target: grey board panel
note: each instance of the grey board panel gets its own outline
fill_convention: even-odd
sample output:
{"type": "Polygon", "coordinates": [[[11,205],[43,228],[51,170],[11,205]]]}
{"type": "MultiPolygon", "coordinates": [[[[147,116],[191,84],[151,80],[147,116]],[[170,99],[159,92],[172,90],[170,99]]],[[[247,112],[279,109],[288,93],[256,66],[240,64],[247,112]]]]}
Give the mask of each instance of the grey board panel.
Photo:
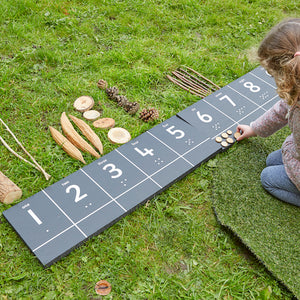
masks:
{"type": "Polygon", "coordinates": [[[195,128],[185,121],[175,115],[169,119],[156,126],[149,130],[149,133],[153,135],[157,139],[163,143],[165,143],[193,166],[197,166],[209,158],[217,153],[222,150],[220,144],[212,141],[210,137],[203,136],[200,131],[195,128]]]}
{"type": "Polygon", "coordinates": [[[256,68],[250,72],[249,73],[254,76],[258,77],[261,81],[265,82],[271,86],[275,91],[276,89],[276,84],[274,79],[262,66],[256,68]]]}
{"type": "Polygon", "coordinates": [[[263,68],[259,67],[236,80],[205,98],[199,101],[117,149],[100,158],[42,191],[15,205],[3,212],[4,216],[44,266],[48,266],[71,251],[75,247],[114,223],[140,205],[165,189],[175,181],[181,178],[225,148],[215,141],[215,137],[230,129],[234,134],[237,124],[249,124],[262,114],[279,100],[274,79],[263,68]]]}
{"type": "Polygon", "coordinates": [[[126,158],[119,153],[117,149],[112,151],[96,161],[83,168],[82,167],[82,171],[101,189],[111,198],[116,197],[122,193],[126,192],[128,189],[133,187],[138,182],[148,177],[143,171],[144,170],[139,169],[126,158]]]}
{"type": "Polygon", "coordinates": [[[236,80],[227,86],[232,89],[248,100],[255,103],[260,106],[264,105],[268,101],[277,96],[276,91],[273,86],[264,81],[260,78],[251,74],[252,73],[247,73],[247,74],[236,80]]]}
{"type": "Polygon", "coordinates": [[[89,238],[94,235],[100,233],[112,224],[128,213],[126,209],[125,211],[122,206],[115,200],[111,200],[110,202],[99,208],[82,219],[77,224],[83,231],[87,233],[89,238]]]}
{"type": "Polygon", "coordinates": [[[203,99],[185,109],[177,114],[180,118],[187,122],[198,130],[204,139],[220,134],[223,130],[223,129],[228,127],[232,125],[235,121],[221,111],[216,109],[203,99]]]}
{"type": "Polygon", "coordinates": [[[79,170],[65,178],[52,185],[44,190],[67,215],[71,218],[73,222],[77,222],[87,215],[101,207],[112,199],[90,179],[82,170],[79,170]]]}
{"type": "Polygon", "coordinates": [[[67,230],[62,232],[54,238],[49,240],[45,243],[34,249],[33,248],[33,252],[41,263],[46,267],[50,266],[52,264],[58,260],[72,251],[76,247],[80,245],[86,238],[78,234],[78,230],[73,226],[67,230]]]}
{"type": "MultiPolygon", "coordinates": [[[[74,226],[73,223],[43,192],[40,192],[15,205],[9,209],[3,212],[3,214],[19,235],[20,235],[27,245],[32,251],[41,245],[52,239],[62,232],[74,226]]],[[[84,236],[79,230],[77,235],[84,237],[84,236]]]]}

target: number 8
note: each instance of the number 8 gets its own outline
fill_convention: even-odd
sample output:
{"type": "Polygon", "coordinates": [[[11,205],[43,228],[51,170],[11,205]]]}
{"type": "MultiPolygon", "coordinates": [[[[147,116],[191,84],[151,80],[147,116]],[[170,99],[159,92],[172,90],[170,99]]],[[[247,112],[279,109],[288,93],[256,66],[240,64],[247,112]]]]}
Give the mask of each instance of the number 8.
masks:
{"type": "Polygon", "coordinates": [[[260,91],[260,87],[255,85],[254,86],[252,82],[245,82],[244,85],[244,87],[249,88],[251,92],[258,92],[260,91]]]}

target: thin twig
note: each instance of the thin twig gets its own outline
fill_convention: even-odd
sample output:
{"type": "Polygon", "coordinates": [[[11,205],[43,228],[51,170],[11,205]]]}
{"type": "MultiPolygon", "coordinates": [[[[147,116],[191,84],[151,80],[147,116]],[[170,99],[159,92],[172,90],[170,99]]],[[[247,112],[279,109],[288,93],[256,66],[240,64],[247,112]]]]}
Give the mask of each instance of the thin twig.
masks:
{"type": "Polygon", "coordinates": [[[174,76],[178,78],[183,82],[190,86],[195,87],[193,88],[198,89],[204,92],[205,93],[209,93],[210,91],[206,88],[202,86],[201,86],[193,81],[193,80],[186,78],[183,74],[178,71],[173,71],[172,73],[174,76]]]}
{"type": "Polygon", "coordinates": [[[179,81],[172,77],[168,75],[167,74],[167,78],[174,83],[183,89],[195,95],[202,97],[206,96],[206,95],[198,93],[198,92],[193,91],[190,87],[186,87],[184,84],[179,82],[179,81]]]}
{"type": "Polygon", "coordinates": [[[191,78],[200,84],[202,84],[209,89],[213,91],[216,91],[216,88],[215,87],[210,85],[206,82],[203,81],[189,73],[185,70],[181,68],[178,69],[183,72],[191,78]]]}
{"type": "Polygon", "coordinates": [[[17,153],[6,143],[4,139],[0,136],[0,140],[5,147],[13,154],[20,159],[24,161],[29,164],[35,168],[40,171],[40,169],[35,165],[21,156],[17,153]]]}
{"type": "Polygon", "coordinates": [[[213,82],[202,75],[196,71],[189,67],[186,67],[187,69],[193,72],[210,83],[212,84],[219,89],[221,88],[213,82]]]}
{"type": "Polygon", "coordinates": [[[202,96],[206,96],[209,94],[209,90],[208,92],[201,90],[197,88],[195,88],[189,84],[184,82],[185,81],[180,80],[182,81],[180,81],[175,78],[172,78],[178,83],[179,83],[186,88],[187,88],[188,91],[193,91],[200,94],[202,96]]]}
{"type": "Polygon", "coordinates": [[[3,124],[9,133],[10,133],[17,143],[22,149],[30,158],[33,161],[34,165],[19,155],[8,146],[8,145],[1,137],[1,142],[2,142],[4,146],[5,144],[7,145],[6,148],[11,151],[14,155],[23,160],[34,166],[35,168],[41,172],[42,172],[46,179],[47,180],[49,180],[51,176],[47,173],[46,172],[36,161],[16,137],[3,120],[0,118],[1,123],[3,124]],[[7,146],[9,147],[8,149],[7,146]]]}

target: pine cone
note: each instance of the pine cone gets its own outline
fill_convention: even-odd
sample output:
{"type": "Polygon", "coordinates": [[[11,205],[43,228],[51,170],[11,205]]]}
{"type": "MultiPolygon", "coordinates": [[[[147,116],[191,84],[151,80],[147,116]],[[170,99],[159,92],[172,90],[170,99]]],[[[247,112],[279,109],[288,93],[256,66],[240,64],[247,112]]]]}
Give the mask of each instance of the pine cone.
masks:
{"type": "Polygon", "coordinates": [[[118,96],[119,91],[117,87],[113,86],[114,87],[107,88],[105,91],[108,97],[113,100],[117,97],[115,96],[118,96]]]}
{"type": "Polygon", "coordinates": [[[124,107],[126,106],[129,101],[127,100],[126,96],[121,95],[117,95],[119,96],[116,96],[114,100],[116,101],[119,106],[124,107]]]}
{"type": "Polygon", "coordinates": [[[102,79],[100,79],[97,83],[97,85],[99,89],[103,89],[103,90],[107,89],[108,85],[106,81],[102,79]]]}
{"type": "Polygon", "coordinates": [[[128,102],[127,105],[124,106],[125,111],[132,115],[136,113],[139,109],[139,104],[136,102],[128,102]]]}
{"type": "Polygon", "coordinates": [[[143,109],[140,113],[140,114],[139,118],[143,120],[145,122],[154,121],[152,120],[158,119],[159,115],[159,113],[157,109],[155,108],[151,108],[147,109],[143,109]]]}

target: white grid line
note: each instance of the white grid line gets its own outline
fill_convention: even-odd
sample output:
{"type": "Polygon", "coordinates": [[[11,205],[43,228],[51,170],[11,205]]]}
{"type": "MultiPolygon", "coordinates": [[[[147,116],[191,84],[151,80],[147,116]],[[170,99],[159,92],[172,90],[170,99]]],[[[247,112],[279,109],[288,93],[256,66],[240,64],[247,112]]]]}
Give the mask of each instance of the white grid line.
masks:
{"type": "Polygon", "coordinates": [[[42,190],[42,191],[49,199],[57,208],[61,211],[74,226],[86,237],[88,236],[80,229],[80,228],[76,226],[76,224],[68,215],[59,205],[55,202],[47,192],[44,191],[46,190],[42,190]]]}
{"type": "Polygon", "coordinates": [[[53,240],[64,233],[65,232],[74,227],[74,225],[72,225],[68,227],[67,228],[56,235],[49,239],[45,242],[40,245],[31,251],[35,252],[39,249],[47,244],[51,241],[53,240]]]}
{"type": "Polygon", "coordinates": [[[249,74],[253,76],[267,84],[271,87],[275,89],[275,91],[277,87],[275,86],[274,86],[260,77],[255,74],[251,72],[249,74]]]}
{"type": "Polygon", "coordinates": [[[182,156],[184,155],[181,155],[171,147],[157,137],[150,132],[148,131],[146,132],[156,139],[161,143],[171,150],[172,151],[177,155],[183,159],[193,167],[195,166],[194,164],[190,162],[184,157],[182,156]]]}
{"type": "MultiPolygon", "coordinates": [[[[151,177],[155,175],[167,167],[175,162],[183,156],[187,154],[195,149],[210,139],[208,138],[193,147],[181,155],[177,153],[178,157],[171,161],[163,167],[149,175],[147,174],[129,159],[116,149],[114,150],[131,163],[138,169],[146,175],[146,178],[140,181],[136,184],[122,193],[115,197],[113,197],[87,173],[81,169],[79,169],[105,193],[111,198],[111,200],[87,215],[76,222],[72,221],[68,216],[62,209],[60,209],[64,214],[72,223],[73,225],[69,227],[53,237],[34,249],[33,252],[44,246],[65,232],[74,227],[81,231],[77,225],[89,217],[108,205],[114,202],[122,209],[126,212],[128,211],[116,200],[128,192],[144,182],[149,179],[155,183],[161,188],[163,187],[157,183],[151,177]]],[[[45,191],[43,191],[52,202],[59,208],[59,206],[51,198],[45,191]]],[[[152,134],[149,134],[152,136],[160,141],[160,140],[152,134]]],[[[194,164],[190,163],[193,168],[194,164]]],[[[82,232],[86,238],[88,237],[82,232]]]]}
{"type": "Polygon", "coordinates": [[[148,178],[154,182],[155,184],[161,188],[163,187],[155,181],[155,180],[151,178],[151,175],[149,175],[140,168],[128,158],[120,152],[118,151],[120,150],[115,149],[115,151],[123,157],[134,166],[146,176],[147,178],[148,180],[148,178]]]}
{"type": "MultiPolygon", "coordinates": [[[[116,197],[113,197],[87,173],[81,169],[79,169],[105,193],[111,198],[111,200],[87,215],[75,223],[60,206],[43,190],[42,191],[50,200],[66,217],[73,225],[70,226],[39,246],[32,251],[35,252],[42,247],[50,242],[70,229],[74,227],[86,238],[88,237],[77,225],[108,205],[113,202],[117,204],[124,212],[128,211],[116,200],[136,187],[144,182],[149,179],[153,181],[157,185],[162,188],[152,177],[161,171],[181,158],[193,167],[196,166],[187,160],[184,156],[188,153],[192,151],[210,139],[208,138],[187,151],[181,155],[171,147],[157,137],[153,133],[147,132],[149,134],[175,153],[178,157],[150,175],[147,174],[127,157],[117,150],[116,151],[145,175],[147,176],[142,180],[116,197]]],[[[226,130],[249,116],[254,113],[259,109],[266,111],[264,107],[266,104],[274,100],[278,95],[273,97],[267,101],[262,105],[257,104],[245,95],[241,93],[234,88],[229,85],[226,86],[258,107],[237,121],[216,107],[212,103],[207,102],[204,97],[203,101],[228,118],[234,122],[232,125],[222,131],[226,130]]],[[[267,82],[255,74],[249,72],[250,75],[255,77],[273,88],[277,88],[271,84],[267,82]]]]}
{"type": "Polygon", "coordinates": [[[121,204],[114,200],[116,199],[110,195],[105,189],[94,180],[91,176],[81,169],[80,169],[86,176],[104,192],[109,196],[112,200],[113,201],[122,209],[126,212],[127,211],[121,204]]]}

